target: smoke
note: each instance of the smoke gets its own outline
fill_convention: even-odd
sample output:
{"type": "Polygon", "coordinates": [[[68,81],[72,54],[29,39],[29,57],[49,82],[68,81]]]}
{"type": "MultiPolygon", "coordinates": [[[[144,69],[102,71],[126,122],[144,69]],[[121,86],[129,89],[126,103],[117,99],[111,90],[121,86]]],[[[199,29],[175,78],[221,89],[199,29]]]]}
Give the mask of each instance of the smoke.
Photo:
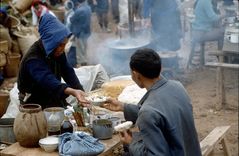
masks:
{"type": "Polygon", "coordinates": [[[121,38],[120,40],[119,36],[110,36],[106,34],[99,34],[95,33],[93,34],[92,34],[89,40],[88,55],[89,63],[92,64],[101,64],[106,70],[110,77],[115,76],[124,75],[128,75],[130,74],[129,63],[130,58],[133,53],[139,48],[145,47],[149,44],[149,40],[147,37],[147,39],[140,37],[131,38],[129,37],[121,38]]]}

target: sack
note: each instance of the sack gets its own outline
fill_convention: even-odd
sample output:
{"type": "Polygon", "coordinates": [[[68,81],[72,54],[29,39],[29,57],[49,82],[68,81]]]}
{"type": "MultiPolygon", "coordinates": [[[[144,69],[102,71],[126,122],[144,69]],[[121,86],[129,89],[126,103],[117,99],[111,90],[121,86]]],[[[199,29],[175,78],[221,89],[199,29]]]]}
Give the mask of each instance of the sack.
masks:
{"type": "Polygon", "coordinates": [[[83,132],[78,132],[74,133],[65,133],[61,135],[60,134],[59,141],[59,147],[58,147],[60,155],[69,156],[90,156],[97,155],[103,152],[104,150],[104,146],[103,144],[99,142],[99,140],[83,132]]]}
{"type": "Polygon", "coordinates": [[[18,114],[15,119],[13,128],[16,139],[22,147],[35,147],[39,146],[38,143],[38,141],[42,138],[46,137],[47,131],[47,122],[44,113],[43,113],[40,105],[36,104],[26,104],[24,105],[19,106],[19,107],[20,112],[18,114]]]}

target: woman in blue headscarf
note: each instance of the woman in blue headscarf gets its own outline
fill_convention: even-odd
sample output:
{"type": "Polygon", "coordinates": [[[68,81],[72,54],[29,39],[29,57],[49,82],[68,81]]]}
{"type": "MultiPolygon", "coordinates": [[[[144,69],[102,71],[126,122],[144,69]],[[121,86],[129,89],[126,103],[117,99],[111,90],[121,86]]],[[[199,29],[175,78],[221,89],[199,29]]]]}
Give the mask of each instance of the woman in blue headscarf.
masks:
{"type": "Polygon", "coordinates": [[[76,97],[79,102],[87,105],[88,101],[84,97],[83,88],[78,79],[72,67],[68,63],[64,51],[65,46],[71,34],[69,30],[55,17],[48,13],[47,13],[42,16],[39,22],[39,27],[40,39],[33,44],[23,58],[21,62],[19,74],[18,79],[19,98],[21,104],[28,103],[36,103],[40,104],[44,108],[48,107],[57,106],[66,107],[67,103],[66,104],[65,98],[69,95],[76,97]],[[62,77],[66,83],[60,82],[62,77]],[[25,99],[27,94],[30,94],[29,98],[25,99]]]}

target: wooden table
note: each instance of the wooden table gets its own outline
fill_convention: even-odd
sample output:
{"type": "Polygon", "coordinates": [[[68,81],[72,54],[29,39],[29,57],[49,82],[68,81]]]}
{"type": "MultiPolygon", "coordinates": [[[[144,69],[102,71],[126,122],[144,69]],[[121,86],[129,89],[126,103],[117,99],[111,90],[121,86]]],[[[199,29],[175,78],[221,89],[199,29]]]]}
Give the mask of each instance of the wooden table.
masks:
{"type": "Polygon", "coordinates": [[[228,57],[228,62],[231,63],[234,57],[235,58],[239,58],[239,44],[237,43],[232,43],[228,41],[229,40],[225,38],[224,41],[223,48],[222,50],[224,55],[228,57]]]}
{"type": "MultiPolygon", "coordinates": [[[[59,154],[58,152],[54,152],[50,153],[45,152],[44,150],[39,147],[37,148],[25,148],[19,145],[19,143],[18,142],[13,144],[1,151],[0,152],[0,156],[58,156],[59,154]]],[[[117,135],[112,135],[114,136],[110,139],[106,140],[101,140],[99,141],[105,145],[105,151],[98,156],[107,156],[111,155],[113,149],[117,147],[121,144],[119,136],[116,134],[117,135]]]]}
{"type": "Polygon", "coordinates": [[[239,44],[237,43],[233,43],[229,42],[226,35],[227,35],[227,29],[226,27],[224,42],[222,51],[218,51],[211,54],[214,55],[218,57],[218,62],[208,62],[207,61],[206,66],[216,67],[217,69],[216,76],[217,80],[217,85],[216,89],[218,100],[217,105],[214,107],[217,109],[225,108],[227,107],[226,104],[225,92],[224,79],[224,68],[226,68],[238,70],[239,68],[239,64],[232,64],[233,57],[234,58],[239,58],[239,44]],[[228,57],[228,62],[225,62],[224,56],[228,57]]]}

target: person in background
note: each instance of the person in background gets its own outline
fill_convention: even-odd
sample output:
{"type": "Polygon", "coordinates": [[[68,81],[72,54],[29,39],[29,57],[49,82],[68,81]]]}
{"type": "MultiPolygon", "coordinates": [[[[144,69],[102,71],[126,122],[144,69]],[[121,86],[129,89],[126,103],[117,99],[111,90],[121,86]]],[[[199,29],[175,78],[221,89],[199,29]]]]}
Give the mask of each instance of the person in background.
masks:
{"type": "Polygon", "coordinates": [[[223,5],[228,6],[234,5],[234,4],[233,0],[223,0],[223,5]]]}
{"type": "Polygon", "coordinates": [[[48,0],[49,2],[48,1],[49,5],[50,5],[54,7],[58,5],[62,5],[63,1],[64,0],[48,0]]]}
{"type": "Polygon", "coordinates": [[[139,130],[139,132],[128,132],[126,129],[121,136],[121,141],[126,145],[128,145],[130,156],[162,156],[160,155],[169,156],[201,156],[201,152],[193,117],[193,111],[190,98],[184,87],[180,82],[166,79],[160,75],[161,69],[161,60],[159,55],[152,49],[139,49],[131,56],[130,63],[131,76],[134,82],[141,88],[146,88],[147,91],[138,104],[139,105],[123,104],[115,99],[109,98],[107,103],[103,106],[106,108],[113,111],[123,111],[126,121],[132,121],[139,130]]]}
{"type": "Polygon", "coordinates": [[[144,25],[148,27],[151,26],[152,32],[151,34],[152,38],[152,48],[157,51],[175,51],[179,50],[181,46],[180,44],[180,40],[182,36],[181,24],[180,13],[176,0],[143,0],[143,11],[144,25]]]}
{"type": "Polygon", "coordinates": [[[67,2],[66,0],[64,4],[65,8],[65,12],[64,23],[69,30],[70,28],[70,24],[71,26],[70,19],[74,13],[75,5],[74,7],[74,2],[71,0],[67,0],[67,2]]]}
{"type": "Polygon", "coordinates": [[[109,5],[109,1],[107,0],[94,0],[95,7],[99,25],[100,25],[100,27],[103,32],[108,32],[108,33],[112,31],[108,28],[108,17],[109,5]]]}
{"type": "MultiPolygon", "coordinates": [[[[195,18],[192,24],[192,38],[191,42],[192,46],[191,47],[193,48],[196,43],[200,43],[206,41],[218,41],[218,50],[222,50],[223,44],[225,28],[222,24],[221,20],[225,17],[225,14],[220,14],[220,12],[217,8],[217,3],[221,0],[197,0],[194,5],[194,10],[195,18]]],[[[193,60],[189,60],[189,65],[191,65],[193,60]]],[[[192,49],[192,53],[194,53],[192,49]]]]}
{"type": "Polygon", "coordinates": [[[72,67],[68,63],[64,51],[65,46],[71,34],[69,30],[55,17],[48,13],[45,13],[41,18],[39,22],[39,29],[40,39],[33,44],[28,51],[24,56],[21,61],[17,83],[19,91],[19,99],[21,104],[28,103],[35,103],[40,104],[42,108],[51,107],[55,106],[66,107],[67,103],[65,99],[70,95],[74,96],[80,103],[88,105],[88,101],[83,97],[85,96],[83,87],[79,81],[72,67]],[[61,82],[61,78],[64,78],[65,83],[61,82]]]}
{"type": "Polygon", "coordinates": [[[92,12],[95,12],[95,9],[94,0],[87,0],[88,4],[91,8],[92,12]]]}
{"type": "Polygon", "coordinates": [[[119,9],[119,0],[111,0],[111,7],[113,19],[116,24],[118,24],[120,20],[119,9]]]}
{"type": "Polygon", "coordinates": [[[74,35],[72,41],[73,43],[72,48],[74,52],[74,47],[76,51],[76,55],[72,55],[72,53],[69,53],[68,59],[72,65],[73,67],[77,67],[77,65],[83,66],[88,64],[87,57],[87,41],[91,34],[91,14],[92,14],[90,6],[88,5],[86,0],[74,0],[74,12],[72,16],[70,18],[70,30],[73,34],[74,35]],[[78,60],[72,62],[71,60],[78,60]]]}
{"type": "Polygon", "coordinates": [[[32,17],[32,24],[33,26],[37,26],[40,18],[46,13],[48,13],[48,12],[54,16],[55,16],[53,12],[48,9],[45,4],[42,0],[33,0],[31,7],[32,17]]]}

